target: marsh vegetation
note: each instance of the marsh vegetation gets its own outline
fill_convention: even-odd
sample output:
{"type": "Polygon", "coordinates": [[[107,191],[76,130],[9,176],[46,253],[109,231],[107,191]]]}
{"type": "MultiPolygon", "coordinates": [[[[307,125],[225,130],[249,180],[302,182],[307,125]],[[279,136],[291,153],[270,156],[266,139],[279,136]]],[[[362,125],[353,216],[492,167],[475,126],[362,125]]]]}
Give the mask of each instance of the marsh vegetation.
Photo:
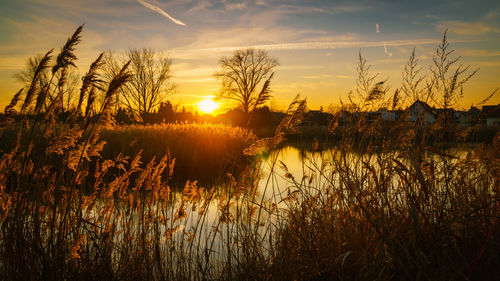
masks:
{"type": "MultiPolygon", "coordinates": [[[[250,130],[222,125],[200,124],[173,124],[121,127],[114,124],[115,97],[134,75],[126,60],[106,83],[101,77],[102,55],[93,63],[80,86],[77,106],[68,109],[64,102],[68,96],[66,75],[76,59],[74,49],[81,37],[79,28],[55,58],[51,51],[36,60],[27,87],[16,94],[2,117],[2,151],[0,155],[0,274],[3,280],[428,280],[494,280],[500,272],[500,134],[490,142],[469,146],[464,142],[472,128],[451,125],[445,110],[432,125],[421,118],[409,123],[406,114],[390,123],[382,119],[369,120],[363,109],[387,105],[396,108],[424,95],[447,108],[455,103],[462,87],[473,73],[459,66],[450,56],[446,36],[438,49],[432,75],[412,80],[413,71],[408,71],[404,90],[389,94],[384,82],[371,75],[366,62],[360,55],[358,89],[328,123],[327,137],[307,140],[308,151],[278,149],[287,136],[296,134],[307,110],[306,100],[296,97],[284,113],[272,137],[258,139],[250,130]],[[193,178],[186,182],[173,181],[178,166],[186,174],[200,175],[199,171],[216,171],[217,184],[205,184],[193,178]],[[329,137],[337,139],[334,146],[324,149],[329,137]]],[[[409,68],[416,67],[415,61],[410,59],[409,68]]]]}

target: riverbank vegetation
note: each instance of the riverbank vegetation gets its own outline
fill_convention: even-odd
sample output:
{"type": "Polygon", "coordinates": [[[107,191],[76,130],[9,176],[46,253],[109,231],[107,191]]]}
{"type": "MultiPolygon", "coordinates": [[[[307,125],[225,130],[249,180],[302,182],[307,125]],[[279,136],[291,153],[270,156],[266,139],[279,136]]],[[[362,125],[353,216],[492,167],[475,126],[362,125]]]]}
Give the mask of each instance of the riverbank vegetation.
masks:
{"type": "MultiPolygon", "coordinates": [[[[326,136],[310,140],[312,153],[304,151],[301,155],[301,174],[292,173],[289,163],[280,162],[276,149],[287,137],[298,133],[308,111],[306,100],[296,96],[279,121],[272,136],[258,139],[247,130],[224,125],[192,124],[116,127],[114,111],[117,93],[133,76],[126,60],[106,83],[100,79],[101,55],[92,65],[78,90],[82,104],[69,111],[61,109],[66,94],[65,74],[75,63],[74,49],[80,38],[79,28],[55,58],[50,51],[36,61],[30,84],[13,98],[3,117],[1,135],[10,140],[0,153],[0,274],[3,280],[474,280],[494,280],[500,273],[500,135],[472,147],[464,145],[471,129],[454,125],[443,110],[431,125],[420,114],[413,123],[402,118],[389,122],[381,118],[367,119],[366,109],[389,103],[394,109],[406,103],[409,96],[388,93],[384,84],[371,78],[366,62],[360,55],[358,89],[341,110],[334,112],[326,127],[326,136]],[[198,170],[220,169],[225,172],[217,185],[206,185],[194,179],[181,184],[173,180],[178,165],[185,165],[186,173],[198,174],[198,170]],[[329,137],[337,140],[333,149],[320,150],[329,137]],[[242,163],[241,172],[220,168],[242,163]]],[[[436,52],[434,74],[429,77],[430,97],[446,106],[455,103],[461,87],[471,76],[449,56],[446,36],[436,52]]],[[[419,89],[420,83],[407,82],[406,89],[419,89]]]]}

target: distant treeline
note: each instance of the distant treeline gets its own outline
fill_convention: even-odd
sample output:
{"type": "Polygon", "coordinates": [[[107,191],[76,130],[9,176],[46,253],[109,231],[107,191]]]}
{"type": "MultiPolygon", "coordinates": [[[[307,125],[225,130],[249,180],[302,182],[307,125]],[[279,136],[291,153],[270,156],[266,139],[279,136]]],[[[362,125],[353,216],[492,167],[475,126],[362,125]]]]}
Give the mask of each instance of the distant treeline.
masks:
{"type": "MultiPolygon", "coordinates": [[[[329,135],[328,128],[333,119],[338,115],[339,130],[351,126],[353,120],[369,125],[387,127],[395,126],[397,122],[413,123],[418,122],[423,123],[419,126],[426,126],[430,129],[439,116],[447,115],[447,121],[451,127],[455,126],[468,129],[467,141],[472,142],[491,141],[498,131],[499,126],[487,126],[487,117],[491,116],[490,112],[485,113],[475,108],[468,111],[434,109],[433,112],[414,110],[415,104],[404,110],[387,110],[383,108],[373,112],[351,112],[347,111],[333,112],[326,112],[322,110],[310,110],[305,113],[302,121],[298,125],[299,131],[286,135],[290,139],[311,139],[316,138],[323,139],[327,138],[331,141],[335,141],[335,136],[329,135]],[[431,118],[431,122],[425,118],[431,118]]],[[[187,111],[183,108],[177,111],[171,102],[167,101],[161,104],[156,112],[144,114],[137,119],[133,113],[121,108],[116,111],[116,122],[121,125],[128,125],[141,123],[146,124],[179,123],[221,123],[251,129],[258,137],[270,137],[274,135],[278,126],[286,114],[280,111],[271,110],[268,106],[261,106],[248,113],[238,108],[233,108],[222,114],[216,116],[187,111]]]]}
{"type": "MultiPolygon", "coordinates": [[[[271,110],[268,106],[261,106],[248,113],[238,108],[231,109],[224,113],[215,116],[206,114],[201,115],[197,112],[188,111],[183,107],[179,110],[170,102],[162,102],[157,111],[150,113],[137,115],[124,108],[118,108],[114,114],[115,122],[119,125],[131,125],[144,124],[148,125],[178,123],[204,123],[223,124],[250,129],[259,137],[270,137],[274,135],[279,124],[286,116],[285,112],[271,110]]],[[[422,117],[420,127],[427,127],[431,133],[433,124],[423,119],[424,112],[415,114],[410,107],[406,110],[390,111],[383,109],[373,112],[355,112],[343,111],[330,113],[320,110],[310,110],[305,113],[302,121],[298,126],[297,132],[287,134],[288,140],[309,140],[316,139],[334,142],[338,137],[340,131],[362,123],[382,131],[388,130],[401,122],[411,124],[417,122],[418,116],[422,117]],[[329,127],[336,116],[338,116],[336,134],[329,134],[329,127]],[[387,118],[388,114],[392,114],[392,118],[387,118]]],[[[490,142],[499,130],[500,126],[488,126],[485,117],[479,112],[469,116],[467,112],[451,110],[447,121],[451,127],[455,126],[461,129],[467,128],[467,134],[466,138],[468,142],[490,142]],[[466,122],[457,117],[460,113],[465,116],[466,122]]],[[[72,114],[68,112],[61,112],[58,116],[59,121],[64,121],[72,114]]],[[[8,116],[18,119],[28,118],[33,119],[43,118],[32,115],[8,116]]],[[[0,114],[0,121],[6,119],[4,115],[0,114]]],[[[367,130],[359,132],[366,135],[367,130]]],[[[439,114],[434,117],[438,118],[439,114]]]]}

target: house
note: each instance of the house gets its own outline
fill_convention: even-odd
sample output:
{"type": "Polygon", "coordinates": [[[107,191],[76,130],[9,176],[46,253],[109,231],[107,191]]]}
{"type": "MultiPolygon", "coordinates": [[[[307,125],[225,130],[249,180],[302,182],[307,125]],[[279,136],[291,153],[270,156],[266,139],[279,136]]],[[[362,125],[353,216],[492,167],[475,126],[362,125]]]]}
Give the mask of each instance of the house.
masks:
{"type": "Polygon", "coordinates": [[[395,121],[397,116],[397,115],[396,111],[392,111],[385,109],[387,108],[382,108],[377,111],[379,113],[382,120],[391,121],[395,121]]]}
{"type": "Polygon", "coordinates": [[[426,103],[422,101],[418,100],[411,105],[411,106],[407,108],[408,115],[408,121],[411,122],[415,122],[420,119],[424,124],[431,124],[435,122],[437,118],[437,114],[436,110],[432,108],[426,103]]]}
{"type": "Polygon", "coordinates": [[[459,122],[458,117],[460,113],[458,113],[452,108],[438,108],[440,109],[435,109],[435,113],[438,119],[440,118],[445,122],[449,124],[450,123],[457,123],[459,122]]]}
{"type": "Polygon", "coordinates": [[[464,127],[472,126],[476,125],[479,119],[481,111],[477,108],[473,106],[472,105],[468,111],[455,111],[454,114],[454,118],[457,123],[464,127]]]}
{"type": "Polygon", "coordinates": [[[366,120],[369,124],[374,122],[378,120],[380,117],[380,113],[378,112],[373,112],[369,111],[371,112],[364,112],[363,116],[367,119],[366,120]]]}
{"type": "Polygon", "coordinates": [[[468,122],[468,115],[467,111],[462,110],[458,110],[453,113],[454,120],[463,127],[465,127],[469,125],[468,122]]]}
{"type": "Polygon", "coordinates": [[[484,118],[487,127],[500,127],[500,104],[496,105],[491,105],[483,106],[481,112],[481,116],[483,120],[484,118]]]}
{"type": "Polygon", "coordinates": [[[474,125],[478,123],[481,111],[476,107],[472,106],[471,107],[467,112],[467,116],[469,125],[474,125]]]}

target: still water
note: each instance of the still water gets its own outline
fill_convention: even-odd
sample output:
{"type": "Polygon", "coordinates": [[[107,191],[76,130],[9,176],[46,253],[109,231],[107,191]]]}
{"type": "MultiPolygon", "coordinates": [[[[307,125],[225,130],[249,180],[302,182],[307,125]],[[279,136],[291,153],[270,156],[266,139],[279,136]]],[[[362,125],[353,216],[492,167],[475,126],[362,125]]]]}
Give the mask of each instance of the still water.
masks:
{"type": "MultiPolygon", "coordinates": [[[[199,212],[204,203],[204,199],[196,202],[183,200],[182,192],[173,192],[172,200],[142,207],[154,214],[160,214],[167,222],[160,225],[158,230],[163,244],[178,252],[186,252],[189,257],[194,256],[215,263],[226,259],[242,250],[238,243],[246,235],[253,234],[261,240],[260,244],[266,246],[282,223],[286,223],[286,213],[293,201],[287,200],[293,194],[311,195],[340,186],[339,174],[350,174],[356,179],[362,179],[370,172],[377,174],[380,161],[390,161],[398,156],[398,152],[362,154],[352,153],[342,153],[334,148],[317,151],[305,150],[291,146],[287,146],[257,157],[249,178],[256,179],[252,182],[234,184],[224,183],[214,187],[215,193],[207,202],[205,212],[199,212]],[[252,192],[245,191],[235,198],[230,195],[236,194],[241,186],[252,189],[252,192]],[[373,171],[362,168],[369,163],[373,171]],[[182,218],[178,219],[179,210],[184,210],[182,218]],[[227,255],[229,247],[233,253],[227,255]],[[252,221],[246,221],[250,216],[252,221]]],[[[141,221],[141,211],[131,210],[118,217],[128,220],[122,224],[124,229],[140,227],[141,221]]],[[[401,183],[397,176],[386,173],[392,187],[398,187],[401,183]]],[[[183,261],[173,259],[173,263],[183,261]]],[[[396,188],[393,195],[398,196],[396,188]]],[[[99,216],[97,209],[94,216],[99,216]]],[[[120,237],[116,237],[118,245],[120,237]]],[[[175,255],[171,258],[177,259],[175,255]]]]}

